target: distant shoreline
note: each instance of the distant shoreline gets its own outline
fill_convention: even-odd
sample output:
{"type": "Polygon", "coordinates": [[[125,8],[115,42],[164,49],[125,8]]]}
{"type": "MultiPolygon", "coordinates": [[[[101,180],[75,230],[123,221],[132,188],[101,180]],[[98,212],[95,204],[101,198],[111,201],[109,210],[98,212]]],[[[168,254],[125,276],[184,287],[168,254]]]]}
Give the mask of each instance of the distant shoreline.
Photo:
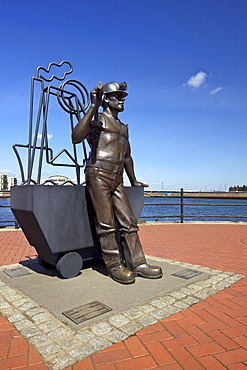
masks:
{"type": "MultiPolygon", "coordinates": [[[[240,192],[242,191],[236,192],[206,192],[200,191],[196,192],[190,191],[188,192],[184,191],[184,197],[187,198],[211,198],[240,199],[247,199],[247,192],[240,192]]],[[[180,198],[181,196],[180,192],[176,192],[154,191],[145,191],[144,194],[145,197],[163,197],[180,198]]],[[[0,198],[10,198],[10,191],[0,191],[0,198]]]]}
{"type": "Polygon", "coordinates": [[[0,191],[0,198],[10,198],[10,191],[0,191]]]}
{"type": "MultiPolygon", "coordinates": [[[[247,192],[195,192],[187,192],[185,190],[183,194],[185,198],[213,198],[218,199],[216,198],[235,199],[247,199],[247,192]]],[[[180,198],[181,196],[180,192],[174,192],[154,191],[145,191],[144,196],[147,197],[163,197],[180,198]]]]}

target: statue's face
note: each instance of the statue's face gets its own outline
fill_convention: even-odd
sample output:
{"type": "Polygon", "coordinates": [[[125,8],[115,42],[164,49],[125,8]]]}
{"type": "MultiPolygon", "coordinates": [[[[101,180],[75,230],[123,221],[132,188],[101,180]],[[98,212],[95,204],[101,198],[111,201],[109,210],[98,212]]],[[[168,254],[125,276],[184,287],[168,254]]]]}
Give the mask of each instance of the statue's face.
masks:
{"type": "Polygon", "coordinates": [[[112,94],[109,96],[109,100],[108,104],[110,109],[112,109],[116,110],[120,112],[124,111],[124,105],[125,97],[121,94],[115,93],[117,94],[112,94]]]}

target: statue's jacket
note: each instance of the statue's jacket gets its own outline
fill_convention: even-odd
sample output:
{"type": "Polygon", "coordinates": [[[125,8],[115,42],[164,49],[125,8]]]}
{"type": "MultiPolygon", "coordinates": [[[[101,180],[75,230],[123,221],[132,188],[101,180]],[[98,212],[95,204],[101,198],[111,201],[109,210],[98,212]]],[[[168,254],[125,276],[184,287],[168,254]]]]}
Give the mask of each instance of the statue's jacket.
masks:
{"type": "Polygon", "coordinates": [[[119,168],[123,169],[125,156],[128,146],[128,125],[124,124],[119,120],[102,112],[103,113],[98,113],[94,120],[91,123],[91,129],[87,139],[91,149],[91,152],[87,163],[87,167],[98,167],[98,164],[102,169],[109,170],[119,167],[119,168]]]}
{"type": "Polygon", "coordinates": [[[117,218],[119,226],[118,231],[126,234],[138,231],[137,221],[133,214],[128,198],[123,185],[123,173],[125,156],[129,146],[128,137],[128,126],[113,117],[103,113],[99,113],[97,119],[91,122],[91,130],[87,138],[91,149],[90,156],[85,170],[87,189],[91,198],[97,219],[96,230],[98,235],[107,235],[116,232],[115,216],[117,218]]]}

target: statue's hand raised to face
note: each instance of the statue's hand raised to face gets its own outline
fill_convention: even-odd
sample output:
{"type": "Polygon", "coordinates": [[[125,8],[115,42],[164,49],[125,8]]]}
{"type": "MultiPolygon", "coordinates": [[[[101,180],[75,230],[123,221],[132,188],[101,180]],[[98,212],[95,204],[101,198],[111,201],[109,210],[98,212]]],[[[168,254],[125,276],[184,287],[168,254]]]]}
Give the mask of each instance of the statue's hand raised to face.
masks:
{"type": "Polygon", "coordinates": [[[91,104],[97,107],[97,108],[101,106],[102,104],[103,99],[102,88],[102,84],[103,83],[99,82],[96,87],[92,90],[90,94],[91,96],[91,104]]]}

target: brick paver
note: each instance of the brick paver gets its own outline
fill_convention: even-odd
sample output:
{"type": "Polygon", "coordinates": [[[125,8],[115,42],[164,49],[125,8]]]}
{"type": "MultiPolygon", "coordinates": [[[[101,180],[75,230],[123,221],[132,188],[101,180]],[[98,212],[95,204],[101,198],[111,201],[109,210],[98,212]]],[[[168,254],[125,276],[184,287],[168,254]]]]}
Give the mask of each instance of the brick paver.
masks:
{"type": "MultiPolygon", "coordinates": [[[[65,370],[96,370],[157,369],[180,370],[210,369],[217,370],[223,369],[236,370],[247,369],[247,278],[244,278],[230,287],[179,313],[165,319],[138,332],[133,336],[104,350],[94,354],[65,370]]],[[[161,225],[140,225],[140,235],[145,253],[158,257],[190,263],[240,274],[247,276],[247,225],[237,224],[165,224],[161,225]]],[[[17,368],[42,370],[47,368],[42,359],[32,346],[28,344],[5,318],[0,317],[0,325],[2,329],[0,337],[0,369],[4,370],[17,368]]],[[[27,242],[21,231],[2,231],[0,235],[0,265],[17,263],[22,260],[36,257],[36,252],[27,242]]]]}

